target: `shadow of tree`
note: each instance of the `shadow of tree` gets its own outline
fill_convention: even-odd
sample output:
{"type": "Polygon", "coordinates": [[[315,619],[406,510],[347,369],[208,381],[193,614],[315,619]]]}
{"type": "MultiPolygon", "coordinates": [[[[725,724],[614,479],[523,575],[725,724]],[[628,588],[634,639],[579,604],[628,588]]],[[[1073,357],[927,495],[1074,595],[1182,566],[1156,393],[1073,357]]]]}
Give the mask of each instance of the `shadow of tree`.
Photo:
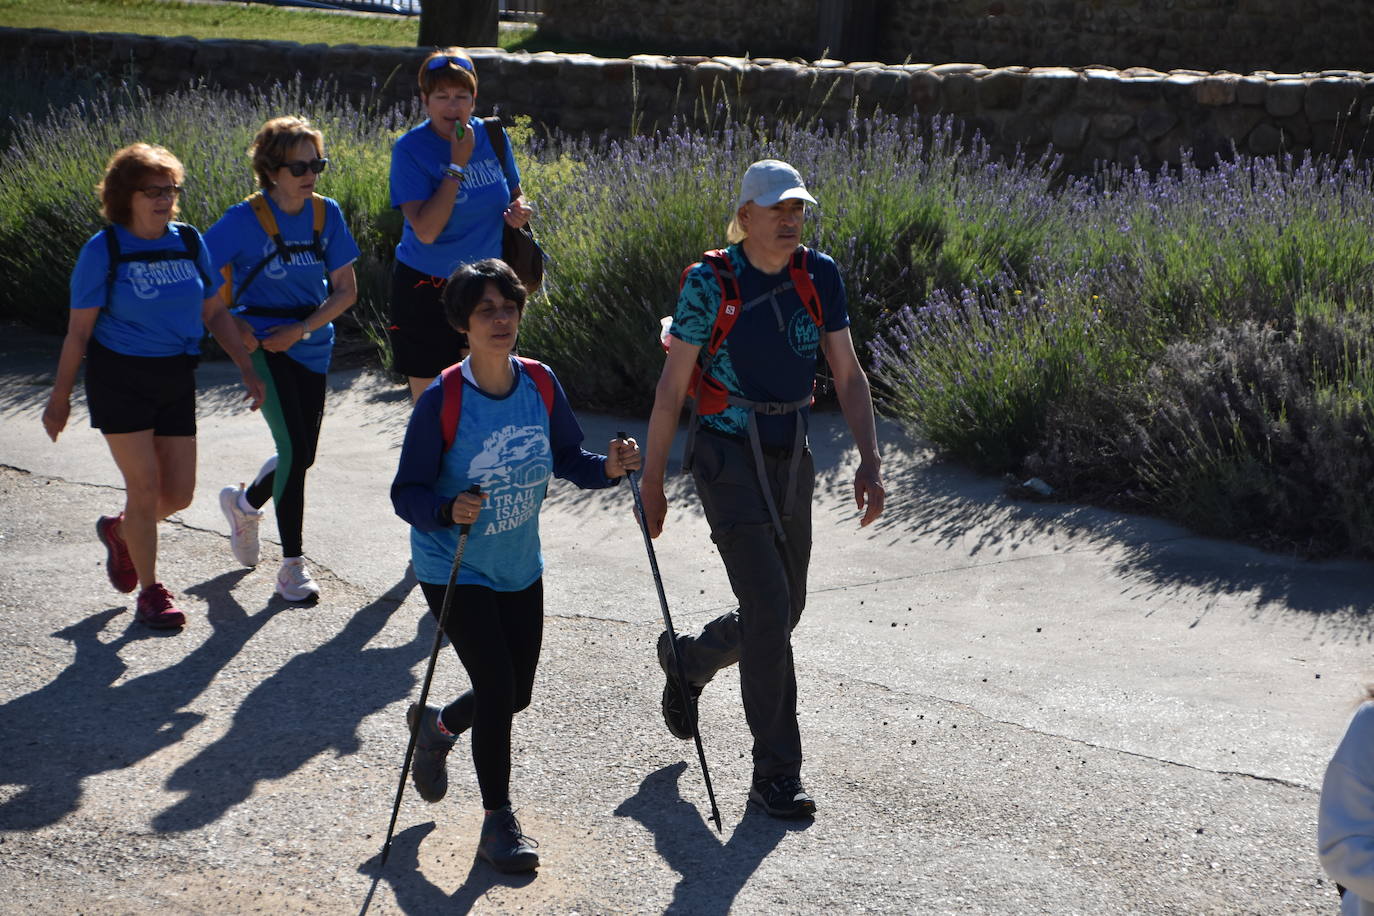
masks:
{"type": "Polygon", "coordinates": [[[128,668],[119,655],[126,646],[140,639],[167,638],[167,631],[151,631],[129,617],[126,629],[114,639],[102,642],[99,635],[125,609],[112,607],[53,634],[74,643],[75,659],[48,685],[0,706],[0,773],[5,783],[24,787],[0,807],[0,829],[32,830],[47,826],[78,808],[85,777],[130,766],[178,741],[204,717],[181,709],[191,703],[253,636],[282,608],[267,608],[249,617],[233,597],[232,588],[249,571],[238,570],[221,575],[190,590],[208,603],[207,621],[213,630],[207,639],[175,664],[115,685],[128,668]]]}
{"type": "Polygon", "coordinates": [[[809,829],[811,820],[783,821],[749,808],[724,845],[698,809],[681,797],[678,783],[688,764],[679,762],[650,773],[641,783],[638,791],[618,806],[613,814],[637,820],[651,832],[659,856],[681,876],[665,913],[711,916],[729,914],[736,897],[765,858],[773,851],[787,833],[809,829]]]}
{"type": "Polygon", "coordinates": [[[413,664],[426,656],[433,641],[433,625],[428,614],[417,618],[415,636],[403,646],[365,649],[416,584],[409,568],[404,578],[376,600],[359,610],[336,636],[313,651],[297,655],[250,692],[235,713],[233,724],[224,736],[178,768],[167,780],[167,788],[188,794],[152,820],[158,832],[179,832],[203,827],[251,796],[258,781],[283,778],[318,754],[332,750],[339,756],[355,753],[359,747],[357,727],[365,717],[407,696],[414,686],[413,664]]]}

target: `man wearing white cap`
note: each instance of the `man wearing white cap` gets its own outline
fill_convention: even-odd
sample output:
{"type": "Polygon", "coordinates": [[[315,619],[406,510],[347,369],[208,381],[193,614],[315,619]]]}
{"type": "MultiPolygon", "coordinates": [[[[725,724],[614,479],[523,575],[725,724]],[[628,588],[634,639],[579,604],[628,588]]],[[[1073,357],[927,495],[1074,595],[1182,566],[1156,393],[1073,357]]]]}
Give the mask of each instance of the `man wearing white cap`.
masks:
{"type": "Polygon", "coordinates": [[[796,713],[797,694],[790,635],[804,608],[811,543],[810,506],[815,473],[805,437],[818,352],[826,354],[841,409],[860,453],[853,491],[863,526],[880,516],[884,499],[870,390],[851,341],[844,285],[833,259],[800,244],[807,203],[816,204],[795,168],[770,158],[748,168],[727,233],[729,248],[707,254],[686,273],[671,328],[667,359],[656,389],[643,474],[644,520],[654,538],[663,530],[667,507],[662,483],[684,398],[695,400],[682,469],[690,472],[740,607],[708,623],[700,634],[677,637],[691,703],[684,702],[667,633],[660,635],[657,654],[667,677],[662,700],[665,724],[678,739],[692,738],[697,696],[718,670],[738,661],[745,714],[754,739],[750,800],[775,817],[810,817],[816,806],[800,780],[802,752],[796,713]]]}

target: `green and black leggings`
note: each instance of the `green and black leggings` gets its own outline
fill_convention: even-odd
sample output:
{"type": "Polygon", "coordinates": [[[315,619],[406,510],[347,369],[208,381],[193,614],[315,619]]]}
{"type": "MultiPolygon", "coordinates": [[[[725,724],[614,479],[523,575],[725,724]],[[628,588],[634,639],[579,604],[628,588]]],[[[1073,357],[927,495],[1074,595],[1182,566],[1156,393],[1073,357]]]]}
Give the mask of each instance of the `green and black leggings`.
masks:
{"type": "Polygon", "coordinates": [[[277,461],[274,469],[255,480],[247,491],[247,501],[256,509],[260,509],[269,499],[273,499],[283,557],[297,557],[303,554],[302,536],[305,474],[314,461],[323,414],[326,389],[326,375],[307,368],[285,353],[272,353],[259,348],[252,353],[253,365],[266,385],[266,397],[261,410],[271,430],[276,447],[277,461]]]}

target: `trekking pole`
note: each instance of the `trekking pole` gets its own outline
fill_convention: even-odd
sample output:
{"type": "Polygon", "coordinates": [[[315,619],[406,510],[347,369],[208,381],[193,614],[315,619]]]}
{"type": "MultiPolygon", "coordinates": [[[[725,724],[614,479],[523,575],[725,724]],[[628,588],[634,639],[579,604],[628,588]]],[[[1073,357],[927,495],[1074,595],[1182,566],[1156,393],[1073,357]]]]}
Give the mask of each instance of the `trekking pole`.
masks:
{"type": "MultiPolygon", "coordinates": [[[[433,647],[430,657],[419,700],[420,712],[424,712],[448,616],[451,608],[456,581],[469,535],[471,523],[460,526],[460,534],[443,600],[433,647]]],[[[416,727],[411,730],[389,826],[381,857],[381,866],[386,864],[409,770],[412,762],[421,722],[417,716],[416,727]]],[[[480,495],[480,487],[474,483],[466,492],[480,495]]]]}
{"type": "MultiPolygon", "coordinates": [[[[664,587],[644,512],[640,488],[633,472],[627,471],[626,475],[629,481],[634,502],[661,608],[662,616],[672,649],[679,691],[691,723],[693,736],[711,809],[711,817],[717,828],[718,834],[722,832],[721,818],[715,798],[698,726],[696,706],[690,695],[681,654],[678,646],[664,587]]],[[[626,440],[627,434],[623,431],[616,433],[619,439],[626,440]]]]}

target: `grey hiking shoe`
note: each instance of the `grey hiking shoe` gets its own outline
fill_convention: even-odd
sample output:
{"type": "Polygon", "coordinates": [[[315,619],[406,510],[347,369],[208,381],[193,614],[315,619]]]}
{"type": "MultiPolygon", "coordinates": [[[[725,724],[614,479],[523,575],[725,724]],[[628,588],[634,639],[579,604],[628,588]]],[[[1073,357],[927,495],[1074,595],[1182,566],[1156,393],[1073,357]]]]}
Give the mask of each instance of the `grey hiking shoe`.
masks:
{"type": "Polygon", "coordinates": [[[426,706],[422,714],[418,704],[410,704],[406,716],[407,724],[412,731],[416,731],[418,719],[419,729],[416,740],[416,748],[412,768],[412,779],[417,791],[424,800],[431,803],[440,801],[447,791],[446,757],[457,739],[443,736],[438,730],[436,722],[441,710],[432,706],[426,706]]]}
{"type": "Polygon", "coordinates": [[[703,689],[700,685],[687,684],[691,704],[690,711],[684,703],[677,676],[677,671],[669,635],[665,629],[660,635],[657,646],[658,661],[665,675],[665,684],[661,699],[662,714],[666,725],[672,735],[684,741],[693,738],[693,723],[697,714],[697,701],[703,689]]]}
{"type": "Polygon", "coordinates": [[[538,855],[533,849],[539,845],[536,840],[524,835],[511,807],[509,805],[490,812],[484,818],[477,855],[504,874],[536,870],[540,864],[538,855]]]}
{"type": "Polygon", "coordinates": [[[754,780],[749,795],[749,800],[763,809],[769,815],[780,818],[799,818],[812,816],[816,810],[816,805],[804,788],[798,776],[777,776],[754,780]]]}

